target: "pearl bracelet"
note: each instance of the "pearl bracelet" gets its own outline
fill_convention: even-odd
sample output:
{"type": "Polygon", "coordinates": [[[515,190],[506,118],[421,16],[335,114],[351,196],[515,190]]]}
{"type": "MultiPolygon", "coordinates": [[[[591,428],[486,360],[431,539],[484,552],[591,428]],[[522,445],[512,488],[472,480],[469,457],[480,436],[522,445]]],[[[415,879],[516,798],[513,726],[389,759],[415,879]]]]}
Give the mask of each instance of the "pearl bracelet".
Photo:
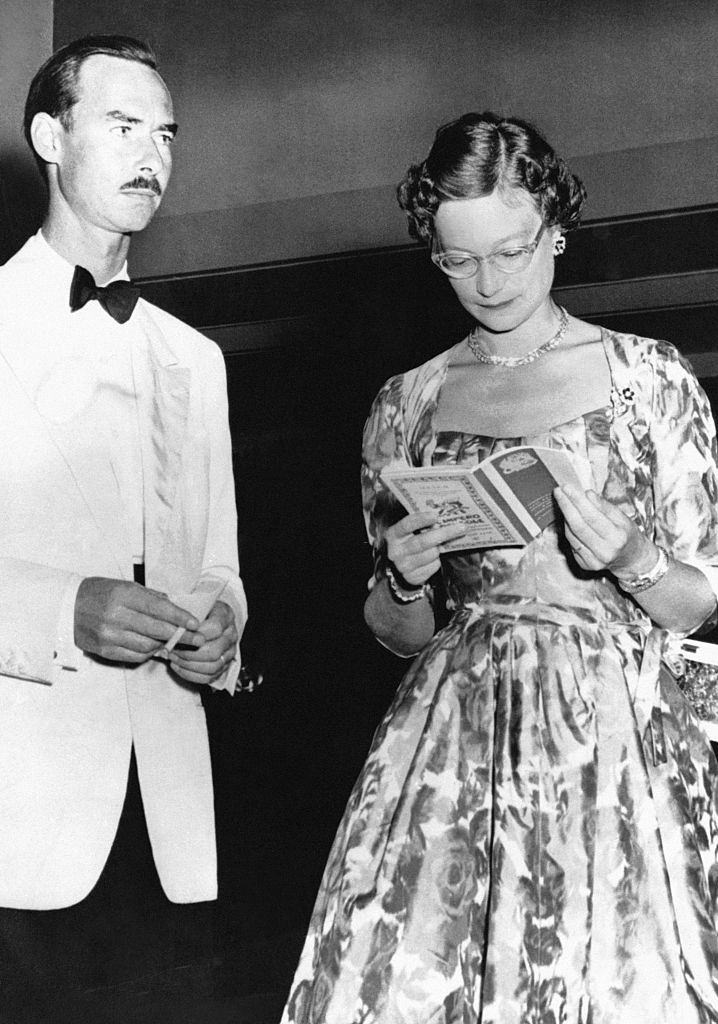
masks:
{"type": "Polygon", "coordinates": [[[385,574],[388,581],[391,594],[394,599],[402,604],[408,604],[426,598],[430,596],[431,589],[428,583],[422,584],[420,588],[409,592],[405,591],[400,587],[390,566],[387,564],[385,567],[385,574]]]}
{"type": "Polygon", "coordinates": [[[616,577],[620,588],[625,592],[631,594],[635,594],[640,593],[651,588],[663,578],[669,570],[670,566],[670,558],[663,548],[657,546],[658,556],[656,563],[651,571],[644,575],[634,577],[628,580],[623,580],[616,577]]]}

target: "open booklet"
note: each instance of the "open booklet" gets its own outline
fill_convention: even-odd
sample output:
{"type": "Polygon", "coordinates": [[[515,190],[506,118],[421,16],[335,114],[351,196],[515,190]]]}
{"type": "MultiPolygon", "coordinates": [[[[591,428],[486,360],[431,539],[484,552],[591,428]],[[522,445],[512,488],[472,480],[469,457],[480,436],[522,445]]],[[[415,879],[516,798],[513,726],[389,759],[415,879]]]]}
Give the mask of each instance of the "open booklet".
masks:
{"type": "Polygon", "coordinates": [[[476,548],[525,545],[555,520],[558,511],[552,490],[558,485],[572,484],[583,490],[588,482],[581,483],[581,476],[586,476],[585,469],[565,450],[528,446],[519,446],[497,452],[472,469],[455,466],[420,467],[387,467],[381,472],[382,479],[409,512],[435,512],[442,526],[461,521],[467,527],[464,535],[441,546],[441,552],[476,548]]]}

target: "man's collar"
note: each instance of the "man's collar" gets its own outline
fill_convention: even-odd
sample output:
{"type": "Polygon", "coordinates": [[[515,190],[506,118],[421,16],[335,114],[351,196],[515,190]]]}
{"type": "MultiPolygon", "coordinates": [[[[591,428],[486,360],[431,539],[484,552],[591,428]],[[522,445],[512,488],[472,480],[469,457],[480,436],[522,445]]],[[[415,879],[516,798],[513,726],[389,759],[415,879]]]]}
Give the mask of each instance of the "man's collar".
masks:
{"type": "MultiPolygon", "coordinates": [[[[45,258],[52,259],[58,272],[62,271],[63,275],[67,277],[69,288],[69,283],[74,273],[75,265],[68,261],[55,250],[47,240],[40,228],[34,237],[37,241],[39,249],[39,254],[45,258]]],[[[105,285],[117,280],[129,280],[127,267],[127,263],[125,262],[119,272],[110,279],[102,284],[105,285]]]]}

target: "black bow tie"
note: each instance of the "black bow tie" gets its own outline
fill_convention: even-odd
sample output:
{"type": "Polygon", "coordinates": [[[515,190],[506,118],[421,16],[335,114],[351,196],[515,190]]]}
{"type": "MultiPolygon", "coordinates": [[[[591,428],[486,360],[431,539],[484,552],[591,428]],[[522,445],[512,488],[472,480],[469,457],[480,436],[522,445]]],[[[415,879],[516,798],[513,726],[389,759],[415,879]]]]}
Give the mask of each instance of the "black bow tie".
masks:
{"type": "Polygon", "coordinates": [[[97,299],[103,307],[118,323],[123,324],[130,319],[140,295],[140,289],[126,280],[115,281],[104,287],[97,286],[93,277],[86,269],[80,266],[76,266],[71,285],[70,294],[70,307],[72,311],[80,310],[89,300],[97,299]]]}

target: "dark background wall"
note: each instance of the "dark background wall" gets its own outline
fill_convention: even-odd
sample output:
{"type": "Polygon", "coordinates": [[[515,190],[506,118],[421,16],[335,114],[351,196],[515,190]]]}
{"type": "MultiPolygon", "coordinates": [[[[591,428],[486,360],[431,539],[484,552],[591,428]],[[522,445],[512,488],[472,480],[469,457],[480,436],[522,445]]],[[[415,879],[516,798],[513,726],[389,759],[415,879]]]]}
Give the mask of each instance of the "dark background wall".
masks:
{"type": "Polygon", "coordinates": [[[590,189],[589,219],[560,262],[556,295],[573,312],[621,329],[673,339],[693,360],[711,393],[718,370],[714,339],[718,298],[715,90],[718,8],[712,0],[513,0],[354,0],[207,0],[156,0],[152,5],[130,0],[4,0],[0,36],[0,182],[5,181],[5,251],[14,248],[41,212],[37,177],[17,130],[27,80],[52,47],[84,33],[117,31],[147,37],[156,46],[181,124],[174,182],[159,217],[133,248],[132,272],[144,281],[146,295],[217,339],[226,355],[240,525],[241,558],[252,614],[244,645],[247,660],[266,677],[256,693],[207,701],[216,778],[221,884],[218,950],[244,990],[285,990],[336,823],[374,731],[405,666],[373,642],[360,617],[370,562],[358,504],[359,439],[370,401],[383,380],[456,342],[467,325],[449,287],[408,238],[392,192],[408,163],[424,156],[438,124],[470,109],[492,107],[536,120],[590,189]]]}
{"type": "Polygon", "coordinates": [[[17,249],[26,236],[37,227],[43,199],[43,190],[31,156],[27,150],[21,132],[22,114],[30,77],[51,52],[53,40],[53,6],[51,0],[9,0],[0,4],[0,261],[17,249]]]}
{"type": "Polygon", "coordinates": [[[201,5],[192,0],[92,0],[4,0],[0,11],[1,167],[23,165],[31,178],[32,165],[19,134],[19,118],[27,75],[53,47],[86,32],[122,31],[146,37],[156,46],[181,122],[175,180],[159,218],[135,249],[135,274],[184,272],[404,243],[404,226],[392,198],[393,185],[409,161],[424,154],[437,124],[465,110],[489,106],[534,118],[589,184],[592,218],[713,203],[715,143],[714,59],[718,11],[711,0],[512,0],[448,0],[438,5],[428,0],[215,0],[201,5]]]}
{"type": "Polygon", "coordinates": [[[716,143],[714,66],[718,11],[711,0],[531,0],[359,0],[211,0],[158,0],[150,5],[131,0],[56,0],[53,10],[56,44],[88,31],[123,30],[149,38],[156,46],[175,98],[181,130],[175,179],[162,214],[135,252],[135,274],[172,273],[404,243],[404,225],[393,199],[393,185],[409,162],[423,155],[437,125],[466,110],[488,107],[521,114],[536,120],[590,184],[592,218],[713,202],[713,186],[709,155],[716,143]]]}

